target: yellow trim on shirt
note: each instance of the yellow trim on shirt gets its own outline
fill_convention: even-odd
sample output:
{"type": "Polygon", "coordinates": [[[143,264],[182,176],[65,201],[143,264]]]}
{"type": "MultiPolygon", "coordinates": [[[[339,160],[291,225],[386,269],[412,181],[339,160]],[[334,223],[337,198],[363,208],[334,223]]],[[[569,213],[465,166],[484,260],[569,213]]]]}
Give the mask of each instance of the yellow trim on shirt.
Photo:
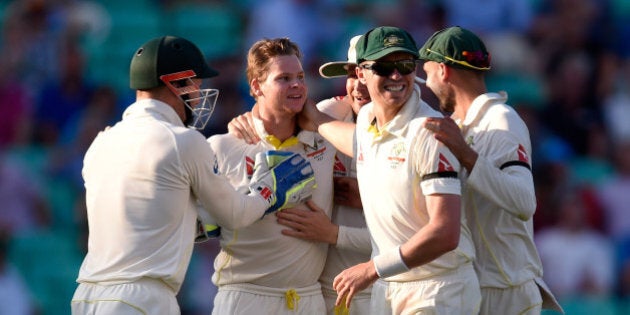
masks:
{"type": "Polygon", "coordinates": [[[266,141],[272,145],[276,149],[280,149],[290,147],[296,145],[299,141],[297,137],[293,136],[284,141],[282,141],[275,136],[273,135],[267,135],[265,138],[266,141]]]}

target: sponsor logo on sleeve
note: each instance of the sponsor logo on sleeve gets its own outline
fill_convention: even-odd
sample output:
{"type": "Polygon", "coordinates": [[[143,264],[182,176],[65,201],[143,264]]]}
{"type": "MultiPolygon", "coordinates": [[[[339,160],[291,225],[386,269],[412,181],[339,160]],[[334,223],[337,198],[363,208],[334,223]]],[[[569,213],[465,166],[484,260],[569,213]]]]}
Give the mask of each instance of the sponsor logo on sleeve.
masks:
{"type": "Polygon", "coordinates": [[[438,172],[453,172],[454,170],[453,166],[452,165],[445,156],[441,153],[439,153],[438,170],[438,172]]]}
{"type": "Polygon", "coordinates": [[[529,158],[525,149],[523,145],[521,144],[519,144],[517,151],[519,161],[529,164],[529,158]]]}

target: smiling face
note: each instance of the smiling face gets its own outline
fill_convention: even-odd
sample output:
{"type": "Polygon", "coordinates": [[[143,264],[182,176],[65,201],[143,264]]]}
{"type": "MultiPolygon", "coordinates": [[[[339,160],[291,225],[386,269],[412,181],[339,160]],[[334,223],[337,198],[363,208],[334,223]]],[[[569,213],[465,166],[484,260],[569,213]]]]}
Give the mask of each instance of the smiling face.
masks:
{"type": "MultiPolygon", "coordinates": [[[[370,96],[375,105],[382,106],[392,109],[401,108],[410,97],[413,91],[413,87],[415,75],[415,71],[405,75],[401,74],[397,69],[387,76],[380,76],[373,70],[360,68],[358,75],[360,79],[364,82],[367,87],[370,96]]],[[[410,54],[402,52],[395,52],[377,60],[376,62],[390,62],[406,60],[413,60],[415,57],[410,54]]],[[[373,64],[375,61],[365,61],[361,66],[373,64]]]]}
{"type": "Polygon", "coordinates": [[[268,63],[266,77],[262,78],[262,82],[255,78],[252,82],[252,86],[257,95],[259,106],[263,109],[292,116],[300,112],[306,100],[307,90],[304,72],[300,61],[296,55],[280,55],[271,58],[268,63]]]}
{"type": "Polygon", "coordinates": [[[355,65],[349,65],[347,77],[346,82],[346,91],[349,98],[351,102],[354,113],[357,114],[361,107],[371,101],[370,96],[368,92],[367,87],[358,79],[356,70],[357,66],[355,65]]]}

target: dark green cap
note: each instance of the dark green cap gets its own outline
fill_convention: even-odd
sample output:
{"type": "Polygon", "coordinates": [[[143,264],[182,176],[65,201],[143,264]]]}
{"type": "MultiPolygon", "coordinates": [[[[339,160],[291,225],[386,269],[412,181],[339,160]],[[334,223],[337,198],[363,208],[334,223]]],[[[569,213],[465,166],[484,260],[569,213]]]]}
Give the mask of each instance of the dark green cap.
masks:
{"type": "Polygon", "coordinates": [[[459,26],[455,26],[435,32],[427,41],[419,51],[420,60],[433,61],[450,65],[448,66],[471,70],[486,71],[491,69],[490,63],[491,57],[484,44],[480,38],[472,32],[459,26]]]}
{"type": "Polygon", "coordinates": [[[218,75],[218,72],[209,66],[203,54],[195,44],[183,38],[171,36],[164,36],[150,40],[137,49],[131,61],[130,68],[130,87],[135,90],[144,90],[154,88],[164,84],[159,76],[189,70],[193,70],[198,78],[209,78],[218,75]]]}
{"type": "Polygon", "coordinates": [[[404,30],[396,27],[388,26],[380,26],[369,31],[360,38],[356,45],[357,57],[357,62],[360,63],[367,60],[377,60],[385,56],[395,52],[404,52],[413,55],[416,60],[418,57],[418,51],[416,43],[410,34],[404,30]]]}

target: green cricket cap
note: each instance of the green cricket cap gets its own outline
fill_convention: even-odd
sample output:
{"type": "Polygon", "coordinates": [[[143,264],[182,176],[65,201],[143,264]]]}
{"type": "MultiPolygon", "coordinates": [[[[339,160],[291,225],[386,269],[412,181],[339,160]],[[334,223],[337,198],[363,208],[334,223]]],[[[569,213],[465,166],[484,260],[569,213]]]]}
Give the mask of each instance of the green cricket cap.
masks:
{"type": "Polygon", "coordinates": [[[459,26],[454,26],[435,32],[422,47],[419,52],[419,58],[423,60],[444,63],[450,66],[469,70],[486,71],[491,69],[490,60],[491,62],[491,56],[482,40],[472,32],[459,26]]]}
{"type": "Polygon", "coordinates": [[[203,54],[195,44],[188,40],[180,37],[170,36],[162,36],[148,41],[139,47],[132,58],[130,66],[130,88],[137,90],[144,90],[164,85],[159,76],[189,70],[193,70],[198,78],[210,78],[218,75],[218,71],[211,68],[208,64],[203,54]]]}
{"type": "Polygon", "coordinates": [[[356,45],[357,61],[359,63],[368,60],[377,60],[385,56],[395,52],[403,52],[411,54],[416,60],[418,57],[418,51],[416,43],[410,34],[401,28],[389,26],[380,26],[369,31],[360,38],[356,45]]]}

